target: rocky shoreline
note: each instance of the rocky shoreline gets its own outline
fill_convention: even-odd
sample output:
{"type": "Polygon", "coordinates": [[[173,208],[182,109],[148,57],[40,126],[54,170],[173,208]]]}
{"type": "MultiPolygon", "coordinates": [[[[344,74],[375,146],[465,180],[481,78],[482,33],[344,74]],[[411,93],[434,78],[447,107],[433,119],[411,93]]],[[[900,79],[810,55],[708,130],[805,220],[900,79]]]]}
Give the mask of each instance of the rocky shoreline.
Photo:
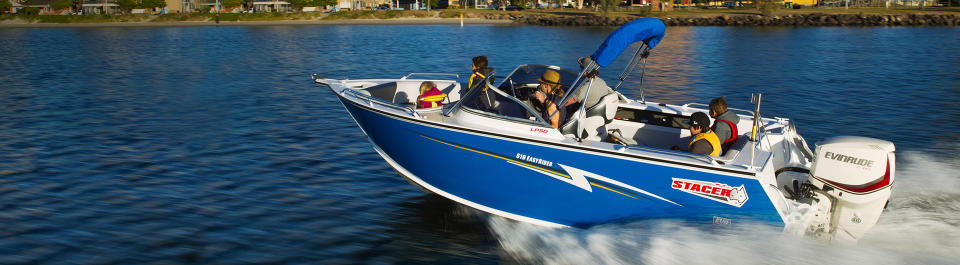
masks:
{"type": "MultiPolygon", "coordinates": [[[[868,14],[835,14],[811,13],[809,14],[795,14],[779,16],[745,15],[725,15],[710,17],[682,17],[678,18],[666,17],[659,18],[668,26],[807,26],[960,26],[960,16],[955,15],[931,14],[886,15],[868,14]]],[[[483,18],[498,20],[508,19],[518,23],[552,26],[620,26],[636,18],[634,17],[604,17],[591,15],[567,16],[536,14],[487,14],[483,18]]]]}

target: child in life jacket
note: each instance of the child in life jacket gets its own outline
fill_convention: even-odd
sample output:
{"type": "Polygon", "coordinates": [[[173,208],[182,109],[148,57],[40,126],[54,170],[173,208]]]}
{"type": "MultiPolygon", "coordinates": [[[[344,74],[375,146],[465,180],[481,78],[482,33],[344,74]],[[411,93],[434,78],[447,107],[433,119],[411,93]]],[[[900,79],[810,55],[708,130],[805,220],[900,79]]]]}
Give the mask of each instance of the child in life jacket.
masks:
{"type": "Polygon", "coordinates": [[[418,109],[439,107],[443,105],[442,102],[446,97],[447,95],[443,93],[438,89],[434,83],[429,81],[426,81],[421,84],[420,90],[420,94],[417,99],[417,107],[418,109]]]}

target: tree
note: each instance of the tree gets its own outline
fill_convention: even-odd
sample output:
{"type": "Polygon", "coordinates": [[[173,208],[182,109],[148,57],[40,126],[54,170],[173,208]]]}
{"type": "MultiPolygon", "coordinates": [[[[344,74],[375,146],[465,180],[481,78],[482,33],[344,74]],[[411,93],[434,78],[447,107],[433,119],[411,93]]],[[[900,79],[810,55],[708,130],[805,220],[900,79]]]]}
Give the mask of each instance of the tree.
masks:
{"type": "Polygon", "coordinates": [[[147,9],[159,8],[163,8],[166,7],[166,2],[163,0],[141,0],[139,7],[147,9]]]}
{"type": "Polygon", "coordinates": [[[244,3],[243,0],[221,0],[221,5],[225,8],[231,8],[240,6],[244,3]]]}
{"type": "Polygon", "coordinates": [[[39,15],[40,11],[40,9],[35,7],[25,7],[27,8],[20,9],[18,12],[18,14],[25,16],[34,16],[39,15]]]}
{"type": "Polygon", "coordinates": [[[778,7],[781,2],[782,1],[772,0],[754,0],[757,5],[757,6],[763,15],[768,16],[773,14],[774,12],[778,7]]]}
{"type": "Polygon", "coordinates": [[[52,9],[56,10],[60,10],[71,7],[72,5],[71,1],[69,0],[56,0],[50,4],[52,9]]]}
{"type": "Polygon", "coordinates": [[[333,6],[337,5],[337,1],[335,0],[314,0],[315,3],[319,6],[333,6]]]}
{"type": "Polygon", "coordinates": [[[291,7],[295,10],[302,10],[302,7],[312,4],[312,1],[310,0],[288,0],[288,1],[291,5],[291,7]]]}
{"type": "Polygon", "coordinates": [[[12,4],[8,1],[4,0],[0,0],[0,11],[1,9],[0,13],[1,15],[3,11],[9,11],[9,10],[12,6],[12,4]]]}
{"type": "Polygon", "coordinates": [[[604,17],[608,16],[611,10],[613,10],[620,1],[618,0],[600,0],[602,7],[601,12],[604,17]]]}
{"type": "Polygon", "coordinates": [[[124,12],[130,12],[131,10],[140,6],[140,3],[137,3],[136,0],[118,0],[117,3],[118,7],[124,12]]]}

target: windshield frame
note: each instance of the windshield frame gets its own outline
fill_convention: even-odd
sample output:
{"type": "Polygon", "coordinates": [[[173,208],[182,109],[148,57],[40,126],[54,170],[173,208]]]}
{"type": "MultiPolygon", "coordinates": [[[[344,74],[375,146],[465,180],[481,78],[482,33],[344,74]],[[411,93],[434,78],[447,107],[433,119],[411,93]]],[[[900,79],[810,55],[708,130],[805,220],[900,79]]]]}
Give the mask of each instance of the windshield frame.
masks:
{"type": "Polygon", "coordinates": [[[524,123],[544,127],[550,127],[546,120],[535,110],[512,95],[501,90],[489,83],[489,79],[495,75],[491,74],[481,80],[482,84],[486,85],[486,90],[491,91],[508,100],[514,104],[521,106],[527,113],[532,115],[536,120],[527,119],[503,115],[491,112],[463,106],[463,102],[476,99],[483,90],[479,85],[476,89],[472,89],[462,96],[455,106],[451,107],[444,115],[450,116],[451,115],[462,108],[468,112],[514,122],[524,123]]]}

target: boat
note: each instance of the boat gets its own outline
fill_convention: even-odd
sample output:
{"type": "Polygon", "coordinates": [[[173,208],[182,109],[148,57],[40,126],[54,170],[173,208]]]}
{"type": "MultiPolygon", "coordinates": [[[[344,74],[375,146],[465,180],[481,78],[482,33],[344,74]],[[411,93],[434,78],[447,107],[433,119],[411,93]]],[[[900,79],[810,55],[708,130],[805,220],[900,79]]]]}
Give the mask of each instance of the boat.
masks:
{"type": "Polygon", "coordinates": [[[642,80],[647,58],[664,36],[665,25],[656,18],[642,18],[630,22],[611,33],[577,72],[552,65],[520,65],[495,85],[493,73],[470,87],[459,84],[457,74],[415,73],[391,79],[330,79],[314,73],[313,82],[331,89],[378,154],[407,181],[425,191],[487,213],[542,226],[587,228],[599,224],[658,218],[722,224],[762,222],[787,227],[799,227],[802,234],[830,241],[856,241],[876,224],[889,199],[895,174],[895,148],[893,142],[865,137],[840,136],[823,139],[812,150],[789,118],[760,116],[761,94],[754,94],[750,109],[728,109],[738,115],[738,139],[718,157],[673,150],[672,146],[686,146],[691,137],[687,123],[694,112],[708,113],[707,105],[696,103],[677,105],[647,101],[643,95],[642,80]],[[558,73],[565,92],[562,102],[575,98],[561,127],[553,128],[543,116],[534,100],[540,77],[549,70],[558,73]],[[592,71],[608,66],[625,51],[634,55],[620,75],[618,84],[597,100],[583,99],[600,79],[589,76],[592,71]],[[420,86],[428,80],[447,95],[441,106],[419,110],[415,105],[420,86]],[[640,99],[629,99],[618,91],[624,79],[640,69],[640,99]]]}

